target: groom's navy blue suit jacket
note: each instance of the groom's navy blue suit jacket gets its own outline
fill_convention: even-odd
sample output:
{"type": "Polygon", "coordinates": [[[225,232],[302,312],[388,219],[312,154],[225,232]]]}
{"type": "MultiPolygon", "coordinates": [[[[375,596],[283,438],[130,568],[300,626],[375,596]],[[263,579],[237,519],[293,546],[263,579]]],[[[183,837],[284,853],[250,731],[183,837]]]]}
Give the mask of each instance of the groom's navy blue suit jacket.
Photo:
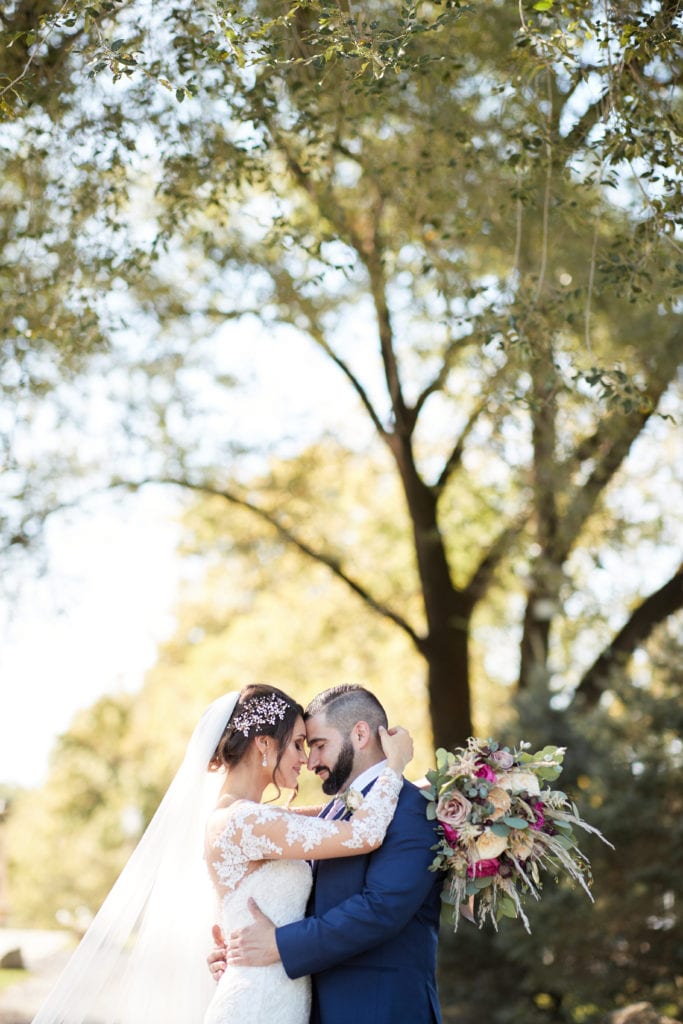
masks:
{"type": "Polygon", "coordinates": [[[438,1024],[441,1020],[436,987],[436,957],[443,876],[429,871],[435,840],[434,824],[425,819],[426,801],[415,785],[405,780],[395,814],[382,846],[371,854],[316,862],[315,879],[306,919],[276,929],[276,940],[284,967],[290,978],[313,975],[313,1005],[311,1024],[391,1024],[404,1021],[413,1024],[438,1024]]]}

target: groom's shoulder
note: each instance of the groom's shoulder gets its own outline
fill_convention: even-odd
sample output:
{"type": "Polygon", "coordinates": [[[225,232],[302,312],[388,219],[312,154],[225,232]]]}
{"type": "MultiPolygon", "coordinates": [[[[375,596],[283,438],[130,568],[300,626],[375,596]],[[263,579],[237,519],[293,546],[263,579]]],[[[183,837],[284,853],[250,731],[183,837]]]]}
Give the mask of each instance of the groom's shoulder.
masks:
{"type": "Polygon", "coordinates": [[[426,801],[422,791],[416,784],[405,778],[404,777],[401,793],[401,798],[416,803],[419,801],[422,806],[426,806],[426,801]]]}
{"type": "Polygon", "coordinates": [[[403,784],[399,798],[397,812],[402,811],[411,814],[417,814],[427,822],[426,816],[427,802],[422,790],[416,785],[405,778],[403,784]]]}

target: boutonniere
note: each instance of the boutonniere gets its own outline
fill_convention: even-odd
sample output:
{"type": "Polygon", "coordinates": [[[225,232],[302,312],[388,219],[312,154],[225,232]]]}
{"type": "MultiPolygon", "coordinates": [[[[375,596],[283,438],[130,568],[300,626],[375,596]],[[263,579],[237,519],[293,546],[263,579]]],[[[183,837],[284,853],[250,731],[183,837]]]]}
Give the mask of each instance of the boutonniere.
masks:
{"type": "Polygon", "coordinates": [[[347,813],[352,814],[360,808],[363,802],[363,794],[357,790],[350,788],[340,795],[339,798],[343,803],[347,813]]]}

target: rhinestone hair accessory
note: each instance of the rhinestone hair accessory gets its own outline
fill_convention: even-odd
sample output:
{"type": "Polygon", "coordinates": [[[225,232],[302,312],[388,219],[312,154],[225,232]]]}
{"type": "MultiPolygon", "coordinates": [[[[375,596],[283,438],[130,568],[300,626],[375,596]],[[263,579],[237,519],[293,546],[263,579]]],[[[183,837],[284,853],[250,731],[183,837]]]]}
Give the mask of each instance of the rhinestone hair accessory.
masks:
{"type": "Polygon", "coordinates": [[[233,715],[231,723],[235,730],[242,732],[243,736],[248,737],[250,728],[254,726],[274,725],[277,719],[283,719],[289,706],[282,698],[275,694],[265,696],[258,696],[249,700],[243,705],[238,705],[237,713],[233,715]]]}

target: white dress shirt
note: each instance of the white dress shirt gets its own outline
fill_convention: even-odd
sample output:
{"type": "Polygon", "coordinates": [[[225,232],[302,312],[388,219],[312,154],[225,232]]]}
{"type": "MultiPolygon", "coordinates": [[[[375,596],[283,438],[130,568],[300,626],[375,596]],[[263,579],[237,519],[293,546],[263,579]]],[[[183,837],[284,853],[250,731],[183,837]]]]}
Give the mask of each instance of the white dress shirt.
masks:
{"type": "MultiPolygon", "coordinates": [[[[366,769],[351,782],[342,792],[344,794],[349,788],[359,793],[378,778],[387,761],[384,759],[366,769]]],[[[328,809],[324,816],[327,819],[334,819],[339,813],[345,805],[343,799],[337,797],[328,809]]]]}

